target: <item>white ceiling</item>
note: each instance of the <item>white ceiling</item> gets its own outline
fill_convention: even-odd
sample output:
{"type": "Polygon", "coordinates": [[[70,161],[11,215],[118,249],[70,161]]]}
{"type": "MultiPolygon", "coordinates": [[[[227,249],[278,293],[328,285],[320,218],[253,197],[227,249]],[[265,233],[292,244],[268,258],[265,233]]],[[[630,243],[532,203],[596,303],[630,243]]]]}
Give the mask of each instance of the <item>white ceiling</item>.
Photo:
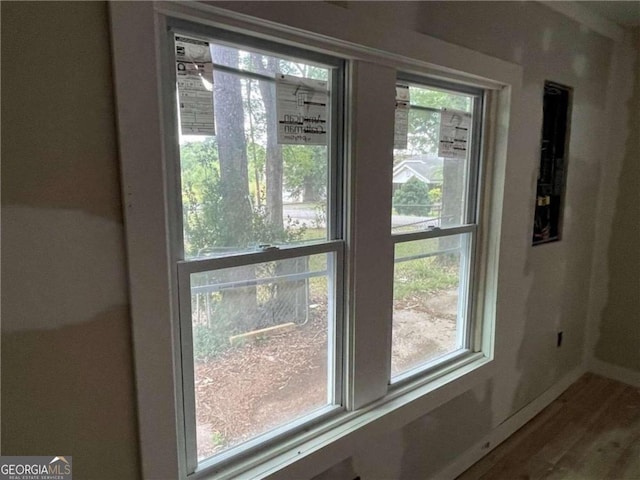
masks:
{"type": "Polygon", "coordinates": [[[640,0],[611,0],[607,1],[581,1],[575,2],[601,16],[622,26],[640,26],[640,0]]]}

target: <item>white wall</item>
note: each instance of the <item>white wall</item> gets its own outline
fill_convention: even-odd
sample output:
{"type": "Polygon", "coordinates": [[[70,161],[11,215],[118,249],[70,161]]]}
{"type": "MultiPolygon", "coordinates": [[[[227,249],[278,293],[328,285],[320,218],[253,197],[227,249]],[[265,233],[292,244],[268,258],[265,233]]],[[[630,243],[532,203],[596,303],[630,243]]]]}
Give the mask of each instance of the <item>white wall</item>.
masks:
{"type": "Polygon", "coordinates": [[[139,476],[136,420],[123,227],[106,4],[95,2],[2,2],[2,455],[72,455],[75,478],[133,479],[139,476]]]}
{"type": "Polygon", "coordinates": [[[640,216],[640,79],[640,27],[626,32],[621,41],[616,44],[612,58],[612,72],[619,72],[610,76],[607,91],[607,127],[609,135],[608,148],[603,157],[606,162],[600,180],[600,195],[598,199],[598,226],[594,245],[587,353],[589,368],[593,371],[640,387],[640,258],[640,224],[637,220],[640,216]]]}

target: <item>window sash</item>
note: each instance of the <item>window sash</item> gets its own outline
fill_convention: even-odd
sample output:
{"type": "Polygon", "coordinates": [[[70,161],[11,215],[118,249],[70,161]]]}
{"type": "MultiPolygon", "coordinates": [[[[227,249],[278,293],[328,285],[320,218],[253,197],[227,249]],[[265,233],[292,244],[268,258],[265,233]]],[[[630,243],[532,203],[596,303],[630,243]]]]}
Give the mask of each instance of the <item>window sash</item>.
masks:
{"type": "Polygon", "coordinates": [[[182,390],[184,409],[184,421],[186,456],[188,473],[217,467],[264,447],[265,442],[272,443],[287,436],[292,435],[343,410],[343,377],[342,372],[343,338],[343,300],[344,241],[333,241],[325,243],[280,249],[235,256],[191,261],[178,262],[178,285],[181,358],[182,362],[182,390]],[[246,266],[273,261],[303,257],[330,252],[335,255],[335,261],[331,262],[328,257],[327,273],[328,289],[328,301],[327,310],[333,313],[334,322],[329,322],[327,335],[328,339],[327,349],[330,360],[327,379],[333,402],[310,414],[305,415],[213,456],[199,462],[197,454],[196,427],[196,407],[192,313],[191,306],[191,274],[212,271],[226,268],[246,266]]]}
{"type": "Polygon", "coordinates": [[[302,256],[307,256],[324,253],[335,252],[342,249],[343,244],[343,240],[332,240],[334,241],[321,242],[296,246],[287,246],[279,248],[253,251],[246,253],[240,253],[227,256],[181,261],[177,262],[178,268],[178,274],[180,278],[185,275],[233,267],[237,267],[278,260],[282,260],[302,256]]]}
{"type": "MultiPolygon", "coordinates": [[[[165,123],[170,134],[166,136],[167,157],[175,159],[167,168],[169,223],[172,251],[172,261],[176,270],[174,315],[179,325],[180,337],[180,376],[178,384],[182,412],[187,475],[210,470],[264,447],[265,442],[271,443],[300,431],[344,409],[343,373],[344,275],[344,212],[342,187],[343,183],[343,125],[345,66],[345,60],[319,53],[169,17],[163,52],[164,57],[163,96],[175,99],[176,77],[174,51],[174,35],[183,35],[240,49],[247,49],[282,58],[302,61],[330,69],[329,84],[329,102],[330,133],[327,145],[328,160],[327,211],[327,240],[300,245],[288,245],[262,251],[239,251],[227,256],[201,259],[184,260],[183,217],[181,195],[178,112],[175,101],[167,101],[168,116],[165,123]],[[195,382],[191,303],[191,274],[225,268],[251,265],[259,263],[305,256],[323,253],[334,253],[335,263],[327,266],[328,293],[329,297],[328,311],[333,312],[334,323],[328,326],[328,352],[331,362],[328,367],[328,381],[334,404],[327,405],[318,411],[294,420],[202,461],[198,462],[196,437],[195,382]]],[[[231,73],[249,78],[255,77],[254,72],[238,70],[231,73]]]]}
{"type": "MultiPolygon", "coordinates": [[[[468,177],[466,183],[467,187],[465,200],[463,221],[467,224],[478,224],[479,197],[480,187],[480,162],[483,116],[485,97],[485,90],[468,85],[456,84],[445,80],[421,76],[403,72],[398,72],[397,83],[425,89],[431,88],[453,94],[473,96],[473,103],[471,111],[472,117],[472,133],[469,140],[471,145],[469,154],[468,177]]],[[[441,109],[417,105],[409,103],[409,109],[428,111],[436,113],[441,111],[441,109]]],[[[408,233],[394,233],[393,236],[411,235],[415,232],[408,233]]]]}
{"type": "MultiPolygon", "coordinates": [[[[174,17],[167,17],[168,43],[172,45],[175,35],[185,35],[218,44],[240,49],[244,48],[267,55],[276,56],[286,60],[301,61],[325,68],[330,69],[328,98],[330,102],[329,115],[330,123],[329,140],[327,144],[328,158],[327,211],[327,236],[329,240],[344,238],[344,212],[342,187],[344,183],[343,168],[344,121],[344,103],[346,60],[325,54],[238,33],[192,22],[174,17]]],[[[172,82],[172,86],[176,84],[174,49],[164,52],[172,57],[167,61],[169,71],[164,72],[172,82]]],[[[256,73],[239,69],[233,73],[229,67],[224,67],[220,70],[255,79],[256,73]]],[[[180,237],[182,237],[182,218],[180,215],[177,219],[180,237]]],[[[171,121],[177,123],[177,113],[175,111],[171,121]]],[[[178,125],[174,127],[176,138],[178,125]]],[[[184,252],[181,252],[180,260],[184,258],[184,252]]],[[[178,171],[176,181],[180,179],[178,171]]]]}
{"type": "Polygon", "coordinates": [[[436,227],[425,230],[406,233],[396,233],[392,234],[392,240],[394,244],[409,241],[433,238],[438,238],[465,233],[477,232],[478,228],[478,224],[468,224],[460,226],[448,228],[442,228],[436,227]]]}
{"type": "Polygon", "coordinates": [[[394,265],[401,262],[416,259],[426,258],[444,253],[459,252],[461,257],[460,277],[458,305],[464,305],[464,310],[459,315],[456,327],[456,343],[460,347],[444,355],[415,366],[390,378],[390,384],[395,387],[406,383],[419,377],[424,376],[446,366],[446,365],[478,350],[477,345],[474,345],[474,333],[477,322],[474,313],[476,290],[476,270],[478,242],[477,237],[477,225],[448,229],[447,233],[435,235],[428,235],[433,232],[418,232],[407,234],[402,238],[394,238],[394,245],[419,240],[460,236],[462,244],[456,249],[419,254],[409,257],[396,258],[394,253],[394,265]],[[460,323],[460,315],[462,319],[460,323]]]}
{"type": "MultiPolygon", "coordinates": [[[[432,88],[449,93],[472,96],[472,131],[469,139],[470,143],[466,184],[466,195],[464,199],[463,225],[452,227],[432,227],[421,231],[392,233],[392,242],[394,246],[400,243],[459,235],[465,239],[459,249],[463,263],[458,294],[463,297],[457,301],[459,305],[464,305],[464,311],[460,312],[463,322],[458,322],[456,329],[457,344],[463,346],[443,356],[418,365],[391,378],[389,382],[392,387],[396,388],[436,371],[478,350],[474,336],[478,321],[474,314],[478,280],[478,249],[480,193],[481,163],[480,161],[485,91],[476,87],[454,84],[444,80],[424,77],[408,73],[398,72],[397,83],[426,89],[432,88]]],[[[409,109],[438,113],[441,109],[409,103],[409,109]]],[[[398,262],[394,252],[394,265],[398,262]]],[[[416,258],[423,258],[427,255],[417,255],[416,258]]]]}

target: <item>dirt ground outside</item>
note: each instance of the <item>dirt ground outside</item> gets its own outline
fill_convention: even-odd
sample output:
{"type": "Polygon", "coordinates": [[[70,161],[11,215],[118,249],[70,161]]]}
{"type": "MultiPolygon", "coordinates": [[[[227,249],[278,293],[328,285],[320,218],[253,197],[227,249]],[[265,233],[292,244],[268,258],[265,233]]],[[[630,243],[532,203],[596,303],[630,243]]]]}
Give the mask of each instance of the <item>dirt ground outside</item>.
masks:
{"type": "MultiPolygon", "coordinates": [[[[197,439],[198,458],[203,459],[320,408],[327,404],[327,342],[326,309],[316,309],[306,324],[264,340],[229,350],[211,361],[195,363],[195,376],[197,439]]],[[[457,289],[440,292],[427,298],[408,298],[395,305],[394,314],[392,376],[456,349],[457,289]]]]}

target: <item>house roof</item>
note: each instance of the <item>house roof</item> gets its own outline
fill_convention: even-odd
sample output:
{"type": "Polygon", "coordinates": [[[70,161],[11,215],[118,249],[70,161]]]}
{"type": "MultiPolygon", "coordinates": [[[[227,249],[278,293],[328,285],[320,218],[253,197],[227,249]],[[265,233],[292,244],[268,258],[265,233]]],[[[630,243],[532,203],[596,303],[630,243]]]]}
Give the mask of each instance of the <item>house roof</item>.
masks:
{"type": "Polygon", "coordinates": [[[412,157],[397,164],[393,170],[393,176],[394,178],[404,170],[409,170],[422,181],[429,183],[437,182],[441,182],[441,179],[434,179],[438,172],[441,171],[443,164],[443,158],[435,156],[422,155],[420,156],[412,157]]]}

